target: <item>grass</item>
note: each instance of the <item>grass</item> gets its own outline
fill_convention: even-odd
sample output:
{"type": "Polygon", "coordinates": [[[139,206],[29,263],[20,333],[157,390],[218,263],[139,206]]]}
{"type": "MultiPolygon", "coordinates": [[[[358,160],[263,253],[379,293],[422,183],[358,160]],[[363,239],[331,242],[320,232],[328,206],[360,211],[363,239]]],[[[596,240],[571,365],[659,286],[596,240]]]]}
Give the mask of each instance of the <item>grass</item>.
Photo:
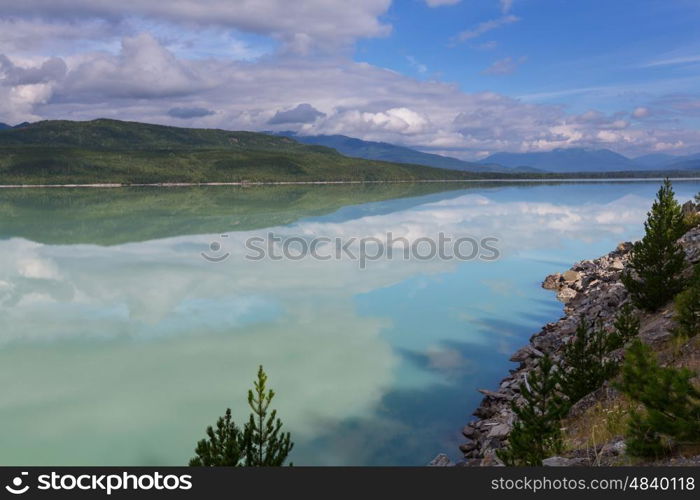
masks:
{"type": "Polygon", "coordinates": [[[624,435],[630,410],[636,405],[620,394],[600,401],[576,417],[566,419],[562,424],[565,430],[564,435],[564,446],[566,450],[583,449],[594,449],[599,445],[620,437],[624,435]]]}
{"type": "MultiPolygon", "coordinates": [[[[617,391],[605,391],[605,397],[599,400],[592,406],[576,416],[567,418],[562,422],[564,442],[566,452],[583,451],[590,457],[593,464],[600,462],[600,445],[623,437],[626,431],[630,412],[635,409],[643,411],[643,406],[636,403],[617,391]]],[[[670,366],[687,368],[700,374],[700,336],[682,340],[673,337],[663,345],[658,347],[656,353],[661,363],[670,366]]],[[[700,453],[700,445],[682,445],[672,450],[672,456],[692,456],[700,453]]],[[[647,463],[646,459],[624,456],[618,458],[619,465],[631,465],[647,463]]],[[[700,387],[700,377],[695,377],[696,386],[700,387]]]]}

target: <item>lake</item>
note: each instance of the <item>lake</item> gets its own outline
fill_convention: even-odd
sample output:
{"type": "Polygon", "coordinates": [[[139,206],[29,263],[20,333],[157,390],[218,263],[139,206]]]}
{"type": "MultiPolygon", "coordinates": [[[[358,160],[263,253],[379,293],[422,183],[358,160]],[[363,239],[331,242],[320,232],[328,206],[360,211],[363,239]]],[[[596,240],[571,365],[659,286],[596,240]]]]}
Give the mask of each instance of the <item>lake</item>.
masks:
{"type": "MultiPolygon", "coordinates": [[[[659,186],[658,182],[634,182],[417,184],[321,186],[0,190],[0,437],[0,465],[186,465],[205,429],[230,406],[238,423],[247,418],[246,393],[262,363],[277,394],[273,404],[296,443],[292,458],[297,465],[424,465],[441,451],[459,457],[460,431],[481,398],[476,388],[494,388],[512,365],[507,358],[545,323],[559,318],[563,307],[539,285],[546,275],[568,269],[577,260],[595,258],[642,234],[642,223],[659,186]],[[442,234],[452,238],[493,239],[500,258],[461,259],[432,256],[404,259],[401,252],[362,263],[346,255],[324,259],[300,255],[304,244],[320,237],[332,241],[371,237],[381,241],[387,236],[430,242],[442,234]],[[291,242],[287,257],[250,259],[252,237],[265,249],[271,238],[291,242]]],[[[682,203],[700,191],[700,181],[673,184],[682,203]]]]}

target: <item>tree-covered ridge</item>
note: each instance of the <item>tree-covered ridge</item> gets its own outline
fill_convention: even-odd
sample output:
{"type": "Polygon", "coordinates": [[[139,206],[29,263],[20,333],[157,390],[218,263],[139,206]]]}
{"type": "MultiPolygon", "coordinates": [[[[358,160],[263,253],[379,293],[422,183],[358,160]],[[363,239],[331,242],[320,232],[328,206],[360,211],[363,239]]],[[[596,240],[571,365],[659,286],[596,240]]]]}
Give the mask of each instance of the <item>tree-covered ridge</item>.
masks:
{"type": "Polygon", "coordinates": [[[287,137],[280,137],[261,133],[215,129],[186,128],[108,119],[98,119],[89,121],[47,120],[5,130],[0,135],[0,146],[26,146],[110,150],[204,149],[214,148],[237,151],[245,149],[267,151],[316,151],[332,154],[338,154],[332,149],[319,146],[307,146],[287,137]]]}
{"type": "Polygon", "coordinates": [[[126,184],[199,183],[351,182],[393,182],[482,179],[517,179],[550,180],[564,178],[639,178],[700,176],[700,170],[575,173],[559,174],[531,172],[510,173],[496,172],[469,172],[419,165],[347,157],[328,147],[302,144],[292,138],[252,132],[236,132],[213,129],[193,129],[104,119],[84,122],[68,121],[44,121],[20,126],[0,131],[0,185],[126,184]]]}
{"type": "Polygon", "coordinates": [[[259,133],[204,129],[192,129],[101,119],[86,122],[64,121],[45,121],[0,131],[0,184],[98,184],[107,183],[128,184],[197,183],[356,181],[407,181],[449,179],[456,180],[469,178],[467,173],[415,165],[400,164],[346,157],[331,148],[301,144],[290,138],[259,133]]]}

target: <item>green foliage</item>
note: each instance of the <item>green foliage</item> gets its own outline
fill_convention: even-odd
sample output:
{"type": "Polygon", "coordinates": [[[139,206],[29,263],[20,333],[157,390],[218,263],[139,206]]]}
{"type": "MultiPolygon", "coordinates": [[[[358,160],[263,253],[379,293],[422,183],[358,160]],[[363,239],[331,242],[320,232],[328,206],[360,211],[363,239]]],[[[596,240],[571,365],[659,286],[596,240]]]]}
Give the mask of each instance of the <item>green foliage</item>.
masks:
{"type": "Polygon", "coordinates": [[[674,330],[674,335],[684,338],[689,338],[697,335],[700,330],[700,264],[696,264],[693,271],[693,276],[689,283],[688,288],[676,296],[674,301],[675,313],[675,318],[677,326],[674,330]]]}
{"type": "Polygon", "coordinates": [[[95,120],[87,122],[59,121],[43,121],[17,129],[4,130],[0,134],[0,184],[79,184],[102,183],[135,184],[168,183],[313,181],[393,181],[449,179],[454,180],[474,178],[474,174],[459,171],[346,157],[331,148],[304,145],[289,138],[259,133],[203,129],[191,129],[112,120],[95,120]]]}
{"type": "Polygon", "coordinates": [[[528,384],[520,384],[520,390],[525,402],[521,407],[512,402],[512,408],[518,419],[508,438],[508,446],[498,451],[498,457],[508,466],[536,466],[541,465],[543,459],[554,454],[561,452],[562,444],[560,421],[566,410],[566,404],[558,392],[558,386],[560,379],[559,372],[548,355],[541,359],[538,368],[530,373],[528,384]]]}
{"type": "Polygon", "coordinates": [[[632,457],[659,458],[668,453],[669,449],[662,439],[662,437],[651,425],[640,412],[633,410],[630,413],[625,434],[626,453],[632,457]]]}
{"type": "Polygon", "coordinates": [[[645,235],[641,241],[635,242],[628,266],[631,270],[626,270],[622,276],[622,280],[637,307],[653,312],[665,304],[683,288],[683,280],[678,276],[685,266],[685,255],[677,240],[686,230],[680,205],[676,200],[670,180],[666,179],[657,194],[657,198],[653,204],[645,225],[645,235]]]}
{"type": "Polygon", "coordinates": [[[248,421],[241,432],[232,419],[230,408],[226,410],[225,416],[218,419],[215,431],[211,426],[206,429],[207,438],[198,442],[195,450],[196,456],[190,460],[189,466],[247,466],[251,467],[266,466],[282,466],[294,446],[289,433],[281,433],[282,423],[274,409],[270,411],[269,407],[274,396],[274,391],[266,389],[267,376],[260,365],[253,390],[248,392],[248,403],[252,411],[248,421]]]}
{"type": "Polygon", "coordinates": [[[697,444],[700,440],[700,392],[693,386],[691,379],[696,375],[691,370],[662,367],[658,364],[652,350],[637,339],[628,349],[622,369],[622,376],[618,388],[633,400],[644,405],[641,412],[632,412],[627,434],[628,453],[635,456],[658,457],[668,450],[666,443],[679,444],[697,444]]]}
{"type": "Polygon", "coordinates": [[[260,365],[254,389],[248,392],[248,402],[253,412],[245,429],[246,453],[246,466],[281,466],[294,446],[290,438],[290,434],[281,432],[282,424],[280,419],[276,418],[276,410],[269,411],[270,404],[275,394],[273,390],[266,388],[267,376],[260,365]]]}
{"type": "Polygon", "coordinates": [[[634,311],[633,307],[629,304],[625,304],[619,311],[614,322],[614,330],[608,334],[606,350],[609,352],[621,348],[630,340],[638,335],[640,327],[640,320],[638,315],[634,311]]]}
{"type": "Polygon", "coordinates": [[[216,431],[211,426],[207,427],[206,432],[208,439],[204,439],[198,442],[195,450],[196,456],[190,460],[189,466],[204,466],[208,467],[217,466],[241,466],[244,458],[244,451],[242,448],[243,438],[243,434],[232,419],[231,410],[227,409],[224,417],[220,417],[217,422],[216,431]]]}
{"type": "Polygon", "coordinates": [[[563,356],[563,364],[564,370],[561,382],[562,393],[567,397],[569,404],[574,404],[582,398],[597,389],[607,380],[616,374],[617,367],[614,363],[606,359],[610,347],[607,334],[603,329],[581,318],[577,327],[574,340],[565,346],[563,356]]]}
{"type": "MultiPolygon", "coordinates": [[[[195,129],[100,119],[86,122],[66,121],[44,121],[0,131],[0,184],[81,184],[104,183],[130,184],[232,182],[267,182],[370,181],[375,182],[484,179],[549,179],[574,178],[659,177],[659,171],[575,173],[564,174],[490,171],[486,172],[469,172],[411,164],[396,163],[343,156],[329,147],[304,145],[290,138],[260,133],[206,129],[195,129]]],[[[674,171],[672,175],[700,177],[700,171],[674,171]]]]}

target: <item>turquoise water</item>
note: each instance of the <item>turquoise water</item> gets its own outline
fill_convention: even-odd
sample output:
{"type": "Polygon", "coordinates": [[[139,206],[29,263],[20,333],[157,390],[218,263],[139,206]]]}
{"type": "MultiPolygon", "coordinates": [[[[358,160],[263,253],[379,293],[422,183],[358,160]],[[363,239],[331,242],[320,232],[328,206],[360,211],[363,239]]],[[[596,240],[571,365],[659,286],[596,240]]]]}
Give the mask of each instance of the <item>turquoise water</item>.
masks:
{"type": "MultiPolygon", "coordinates": [[[[658,187],[658,182],[615,183],[353,187],[223,188],[167,190],[33,190],[0,192],[0,419],[1,465],[185,465],[205,430],[229,405],[240,422],[246,417],[245,395],[259,364],[263,364],[278,395],[274,404],[296,443],[292,459],[297,464],[424,464],[440,451],[458,456],[459,432],[479,400],[478,387],[493,387],[512,365],[507,358],[544,324],[561,316],[561,305],[539,284],[547,274],[567,269],[574,261],[603,255],[621,241],[640,237],[644,217],[658,187]],[[480,261],[379,259],[361,270],[353,260],[245,260],[245,240],[255,236],[349,237],[380,236],[388,232],[411,239],[438,234],[498,237],[501,259],[491,262],[480,261]],[[206,261],[200,253],[231,256],[219,264],[206,261]],[[222,247],[212,252],[212,241],[222,247]]],[[[699,182],[677,182],[674,188],[683,202],[700,190],[699,182]]]]}

